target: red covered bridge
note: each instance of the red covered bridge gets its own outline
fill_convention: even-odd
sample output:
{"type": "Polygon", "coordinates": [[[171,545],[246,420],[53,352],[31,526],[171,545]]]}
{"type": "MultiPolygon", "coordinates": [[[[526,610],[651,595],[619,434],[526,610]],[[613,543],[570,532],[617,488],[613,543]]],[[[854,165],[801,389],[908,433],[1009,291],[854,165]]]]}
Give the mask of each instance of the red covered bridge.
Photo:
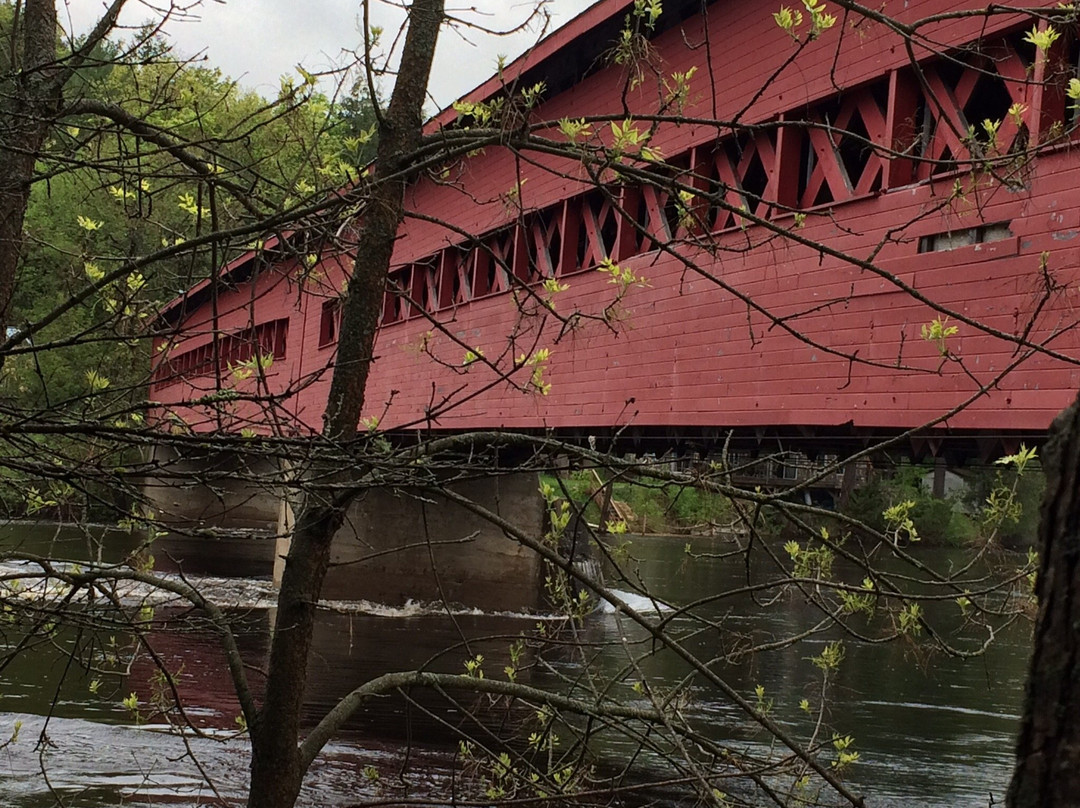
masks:
{"type": "MultiPolygon", "coordinates": [[[[1076,24],[1054,23],[1061,37],[1040,51],[1025,33],[1048,23],[1017,15],[944,19],[908,39],[887,23],[832,8],[838,24],[801,46],[774,22],[775,2],[665,3],[635,84],[627,66],[606,58],[633,6],[625,0],[602,0],[466,97],[472,103],[519,97],[521,88],[546,82],[541,102],[520,114],[557,148],[516,149],[494,144],[424,172],[406,194],[407,215],[390,270],[366,409],[382,428],[559,430],[569,434],[708,437],[728,430],[835,439],[891,433],[925,423],[970,402],[934,427],[934,435],[965,436],[989,453],[1008,440],[1042,433],[1080,386],[1078,314],[1080,179],[1074,108],[1066,94],[1080,55],[1076,24]],[[608,115],[619,127],[651,132],[648,156],[624,157],[618,173],[563,150],[569,139],[553,122],[608,115]],[[669,90],[691,71],[686,93],[655,117],[669,90]]],[[[279,237],[231,262],[217,280],[197,286],[165,311],[172,331],[159,339],[151,396],[195,429],[277,429],[293,435],[319,429],[335,353],[338,304],[349,269],[347,222],[335,238],[279,237]],[[279,398],[222,404],[221,388],[279,398]]],[[[904,22],[965,7],[954,0],[913,0],[900,15],[904,22]]],[[[431,137],[471,122],[450,108],[430,122],[431,137]]],[[[617,140],[610,122],[596,122],[580,143],[617,140]]]]}

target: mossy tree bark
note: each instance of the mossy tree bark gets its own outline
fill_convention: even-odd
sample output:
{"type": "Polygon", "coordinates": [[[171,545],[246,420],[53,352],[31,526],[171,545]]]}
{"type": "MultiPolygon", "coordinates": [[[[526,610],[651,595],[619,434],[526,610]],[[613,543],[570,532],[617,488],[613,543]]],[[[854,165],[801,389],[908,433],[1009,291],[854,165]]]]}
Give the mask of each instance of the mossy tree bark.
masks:
{"type": "Polygon", "coordinates": [[[1007,796],[1008,808],[1044,808],[1051,806],[1080,805],[1080,399],[1055,419],[1043,455],[1047,484],[1039,531],[1040,560],[1036,588],[1038,603],[1033,652],[1026,689],[1023,716],[1017,747],[1017,763],[1007,796]]]}

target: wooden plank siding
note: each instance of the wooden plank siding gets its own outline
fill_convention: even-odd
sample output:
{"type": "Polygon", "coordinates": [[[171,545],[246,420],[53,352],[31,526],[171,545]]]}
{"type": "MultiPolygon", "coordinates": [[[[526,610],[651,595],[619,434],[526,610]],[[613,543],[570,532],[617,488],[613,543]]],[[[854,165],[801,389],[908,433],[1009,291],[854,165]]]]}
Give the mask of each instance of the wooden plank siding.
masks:
{"type": "MultiPolygon", "coordinates": [[[[366,412],[386,428],[607,428],[624,423],[660,427],[841,426],[894,429],[915,426],[993,385],[947,427],[998,432],[1043,430],[1074,397],[1080,373],[1074,365],[1037,354],[996,380],[1017,358],[1016,344],[954,319],[949,349],[965,363],[943,362],[937,347],[921,337],[921,328],[939,315],[888,278],[781,236],[770,236],[739,214],[741,208],[859,260],[873,255],[877,267],[961,316],[1080,357],[1080,164],[1069,141],[1026,166],[1010,182],[982,179],[974,186],[949,161],[964,160],[967,148],[951,129],[981,122],[976,115],[1003,121],[995,143],[980,148],[1002,154],[1069,124],[1061,88],[1071,74],[1057,68],[1078,46],[1062,45],[1046,63],[1023,43],[1016,17],[941,22],[925,32],[931,40],[963,45],[981,35],[980,53],[954,52],[954,60],[930,59],[920,68],[934,98],[927,99],[900,39],[881,24],[838,24],[764,88],[795,46],[772,20],[773,5],[754,0],[710,6],[652,41],[665,74],[696,67],[686,116],[728,120],[760,94],[741,120],[766,126],[734,137],[726,126],[660,125],[651,144],[664,155],[665,170],[692,189],[721,190],[728,207],[692,202],[693,224],[681,219],[664,192],[644,184],[609,187],[611,198],[589,186],[581,163],[492,147],[450,168],[448,177],[416,181],[406,194],[407,215],[388,282],[366,412]],[[555,298],[556,310],[600,316],[615,300],[616,288],[596,267],[605,257],[629,268],[648,285],[633,285],[612,312],[613,327],[587,318],[567,329],[533,298],[509,290],[556,277],[570,288],[555,298]],[[517,388],[500,380],[487,360],[506,370],[513,357],[548,348],[547,394],[517,388]],[[836,130],[852,129],[883,149],[913,149],[942,164],[888,158],[836,130]],[[674,236],[714,234],[715,254],[682,243],[682,259],[656,247],[674,236]],[[716,47],[711,74],[702,49],[686,45],[709,40],[716,47]],[[916,222],[873,254],[888,228],[916,222]],[[974,243],[945,250],[933,240],[966,237],[974,243]],[[643,234],[613,212],[615,203],[633,214],[643,234]],[[946,204],[958,179],[966,184],[959,200],[946,204]],[[1055,85],[1044,89],[1032,77],[1052,76],[1055,85]],[[467,362],[466,351],[483,352],[484,361],[467,362]],[[805,211],[806,219],[796,229],[793,209],[805,211]]],[[[236,288],[222,288],[215,318],[208,303],[188,314],[172,339],[161,341],[150,395],[196,429],[319,430],[336,342],[336,297],[347,277],[348,256],[324,256],[313,271],[281,253],[236,288]],[[235,403],[224,415],[190,401],[218,390],[212,373],[191,373],[215,333],[232,346],[266,323],[289,322],[268,373],[221,384],[273,400],[235,403]]],[[[611,64],[545,101],[536,112],[539,120],[623,113],[623,68],[611,64]]],[[[647,84],[625,96],[631,114],[646,117],[656,107],[656,88],[647,84]]],[[[967,7],[949,0],[910,2],[900,17],[906,19],[967,7]]],[[[604,20],[627,4],[602,1],[585,13],[604,20]]],[[[519,388],[530,388],[528,365],[510,375],[519,388]]],[[[540,50],[558,58],[558,37],[540,50]]],[[[438,115],[435,124],[452,125],[453,115],[438,115]]]]}

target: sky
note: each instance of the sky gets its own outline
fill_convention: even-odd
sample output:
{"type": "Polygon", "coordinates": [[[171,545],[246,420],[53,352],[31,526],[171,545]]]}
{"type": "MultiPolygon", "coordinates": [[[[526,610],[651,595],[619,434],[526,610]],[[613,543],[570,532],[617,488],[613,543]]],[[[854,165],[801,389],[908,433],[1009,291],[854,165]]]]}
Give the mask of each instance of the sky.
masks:
{"type": "MultiPolygon", "coordinates": [[[[205,56],[206,63],[266,96],[276,96],[282,74],[291,73],[298,82],[297,63],[310,72],[326,71],[349,62],[347,52],[360,46],[360,0],[205,0],[200,5],[175,15],[164,28],[176,52],[186,57],[205,56]]],[[[524,31],[504,37],[489,35],[473,27],[460,26],[442,32],[430,85],[429,112],[446,106],[493,75],[499,54],[512,58],[537,42],[542,26],[536,22],[524,31]]],[[[504,31],[521,24],[535,7],[535,0],[448,0],[447,11],[472,24],[504,31]]],[[[102,0],[68,0],[66,8],[59,8],[60,22],[66,31],[82,33],[90,29],[107,4],[102,0]]],[[[383,26],[383,49],[388,49],[403,17],[398,4],[373,0],[370,13],[372,25],[383,26]]],[[[547,0],[545,7],[551,17],[548,32],[565,23],[592,4],[593,0],[547,0]]],[[[168,5],[169,0],[129,0],[121,22],[132,27],[161,15],[156,9],[168,5]]],[[[327,92],[332,87],[328,79],[321,86],[327,92]]],[[[171,0],[176,6],[191,0],[171,0]]]]}

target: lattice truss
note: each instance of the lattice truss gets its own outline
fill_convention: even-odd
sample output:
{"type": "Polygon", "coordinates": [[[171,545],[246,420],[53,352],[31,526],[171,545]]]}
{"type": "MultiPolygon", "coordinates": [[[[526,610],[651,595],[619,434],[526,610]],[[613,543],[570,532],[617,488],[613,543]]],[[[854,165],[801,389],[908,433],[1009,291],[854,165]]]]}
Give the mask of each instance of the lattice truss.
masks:
{"type": "Polygon", "coordinates": [[[520,212],[512,222],[467,242],[451,245],[421,260],[391,269],[382,317],[384,325],[445,310],[525,284],[593,268],[606,259],[618,262],[635,255],[748,225],[749,216],[767,219],[833,206],[891,189],[984,167],[1006,174],[1017,170],[1028,147],[1075,133],[1074,112],[1066,107],[1064,90],[1080,55],[1076,36],[1064,37],[1042,58],[1018,31],[986,44],[972,45],[913,68],[893,71],[873,81],[743,130],[719,130],[719,136],[648,167],[657,182],[626,183],[584,192],[543,209],[520,212]],[[681,200],[673,191],[673,182],[684,191],[681,200]]]}

